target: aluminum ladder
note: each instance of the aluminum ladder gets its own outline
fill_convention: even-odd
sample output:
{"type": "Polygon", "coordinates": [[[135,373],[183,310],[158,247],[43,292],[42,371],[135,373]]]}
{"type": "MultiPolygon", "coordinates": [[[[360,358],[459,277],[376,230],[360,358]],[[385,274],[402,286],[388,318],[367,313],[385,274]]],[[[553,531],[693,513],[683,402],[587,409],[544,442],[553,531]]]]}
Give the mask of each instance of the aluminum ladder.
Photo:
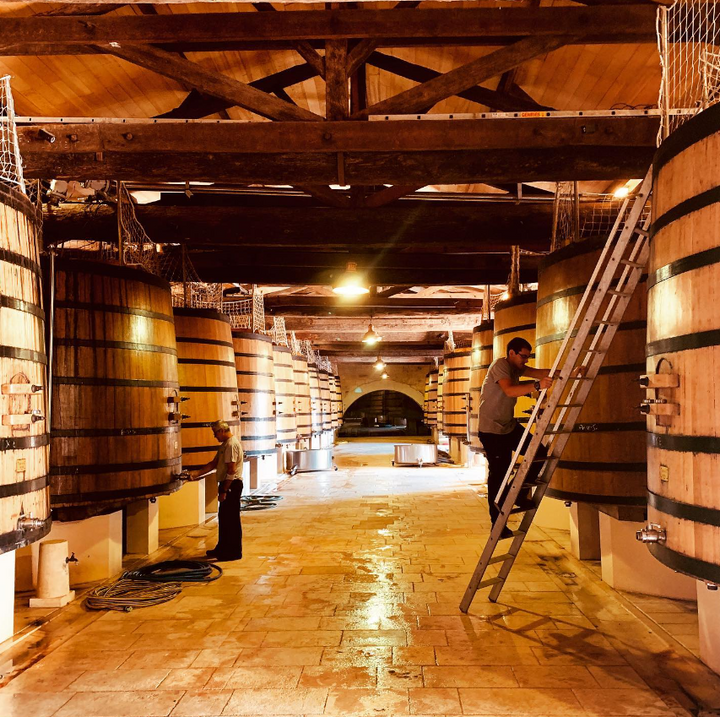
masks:
{"type": "Polygon", "coordinates": [[[632,205],[628,214],[629,198],[623,203],[550,372],[555,378],[552,388],[541,392],[527,424],[520,446],[526,441],[529,433],[535,428],[523,461],[516,450],[497,496],[488,496],[488,500],[494,500],[500,512],[460,605],[460,610],[466,614],[478,590],[491,586],[489,598],[493,603],[497,600],[512,568],[596,377],[646,265],[649,253],[649,201],[652,188],[652,167],[632,199],[632,205]],[[512,543],[507,551],[494,555],[510,515],[523,514],[518,530],[512,531],[512,543]],[[525,482],[530,467],[542,463],[536,480],[525,482]],[[485,578],[489,565],[499,565],[498,574],[485,578]],[[537,454],[541,444],[547,449],[547,457],[537,454]],[[518,503],[521,491],[526,492],[526,497],[518,503]]]}

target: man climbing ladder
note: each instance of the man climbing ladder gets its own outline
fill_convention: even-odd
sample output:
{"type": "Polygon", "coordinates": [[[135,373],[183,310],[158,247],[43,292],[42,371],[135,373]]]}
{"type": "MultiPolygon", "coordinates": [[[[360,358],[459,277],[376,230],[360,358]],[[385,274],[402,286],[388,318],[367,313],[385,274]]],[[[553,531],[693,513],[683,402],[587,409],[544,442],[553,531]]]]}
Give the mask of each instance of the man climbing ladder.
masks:
{"type": "Polygon", "coordinates": [[[650,197],[652,182],[652,167],[648,172],[632,202],[632,208],[626,213],[629,199],[624,202],[566,335],[551,372],[554,380],[551,393],[543,389],[523,435],[522,446],[529,441],[523,462],[518,460],[520,451],[515,452],[497,494],[489,493],[488,500],[497,502],[498,517],[460,605],[462,611],[467,612],[477,591],[485,587],[491,587],[489,600],[497,600],[528,532],[557,465],[647,262],[649,251],[649,212],[645,211],[650,197]],[[512,534],[513,539],[506,553],[494,555],[495,548],[503,538],[509,516],[522,513],[520,525],[512,534]],[[490,564],[501,566],[496,576],[483,579],[490,564]],[[526,499],[516,505],[521,492],[528,494],[526,499]]]}
{"type": "MultiPolygon", "coordinates": [[[[518,397],[529,395],[550,387],[549,369],[540,369],[527,366],[533,349],[530,343],[521,337],[515,337],[508,343],[506,356],[498,358],[491,364],[482,386],[479,409],[478,436],[485,450],[488,463],[488,497],[490,518],[494,525],[499,513],[494,498],[499,492],[514,452],[519,449],[520,455],[524,454],[529,441],[523,441],[524,430],[513,415],[518,397]],[[526,376],[534,380],[521,382],[520,378],[526,376]]],[[[501,533],[501,539],[512,537],[512,533],[506,526],[501,533]]],[[[529,482],[536,479],[540,468],[539,464],[534,472],[528,475],[529,482]]]]}

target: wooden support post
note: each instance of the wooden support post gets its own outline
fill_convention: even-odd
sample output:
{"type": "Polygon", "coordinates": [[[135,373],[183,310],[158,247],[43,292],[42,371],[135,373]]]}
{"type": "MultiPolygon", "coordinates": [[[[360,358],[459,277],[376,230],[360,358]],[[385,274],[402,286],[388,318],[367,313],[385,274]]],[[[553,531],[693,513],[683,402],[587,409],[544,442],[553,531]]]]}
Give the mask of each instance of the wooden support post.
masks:
{"type": "Polygon", "coordinates": [[[326,104],[326,119],[331,120],[342,120],[347,118],[349,110],[348,103],[347,50],[347,40],[328,40],[325,45],[326,49],[325,56],[326,104]]]}

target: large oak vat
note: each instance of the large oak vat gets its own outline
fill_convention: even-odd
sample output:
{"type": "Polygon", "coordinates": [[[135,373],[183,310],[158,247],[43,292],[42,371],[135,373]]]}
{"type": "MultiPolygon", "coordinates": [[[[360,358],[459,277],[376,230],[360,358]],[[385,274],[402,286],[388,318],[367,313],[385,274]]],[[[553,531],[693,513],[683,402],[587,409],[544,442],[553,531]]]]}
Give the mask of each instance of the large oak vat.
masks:
{"type": "Polygon", "coordinates": [[[425,421],[428,426],[432,427],[437,425],[437,402],[438,380],[438,370],[437,368],[430,371],[428,375],[428,395],[427,406],[425,414],[425,421]]]}
{"type": "Polygon", "coordinates": [[[47,384],[44,321],[39,254],[39,239],[41,218],[32,204],[20,191],[0,185],[0,554],[29,544],[42,538],[50,530],[50,513],[48,475],[48,452],[49,440],[46,421],[46,388],[47,384]]]}
{"type": "Polygon", "coordinates": [[[281,445],[295,444],[297,438],[297,426],[295,408],[295,384],[291,349],[283,346],[273,345],[274,378],[276,411],[277,443],[281,445]]]}
{"type": "Polygon", "coordinates": [[[277,440],[273,356],[273,349],[271,337],[260,334],[233,330],[232,337],[234,351],[238,392],[240,404],[241,438],[244,455],[248,457],[275,454],[277,440]]]}
{"type": "MultiPolygon", "coordinates": [[[[508,343],[514,338],[519,336],[527,340],[533,348],[532,357],[528,365],[533,366],[537,365],[535,358],[536,312],[537,292],[523,292],[504,301],[498,302],[495,307],[494,312],[493,360],[506,356],[508,343]]],[[[515,415],[521,423],[526,423],[535,403],[535,398],[525,396],[519,398],[516,404],[515,415]]]]}
{"type": "Polygon", "coordinates": [[[444,358],[445,370],[443,380],[443,432],[448,436],[466,440],[468,431],[467,414],[468,398],[470,383],[471,355],[473,350],[469,347],[457,347],[453,352],[446,351],[444,358]]]}
{"type": "Polygon", "coordinates": [[[308,364],[308,374],[310,390],[311,408],[311,426],[313,435],[320,434],[323,429],[323,418],[321,394],[318,371],[317,366],[313,364],[308,364]]]}
{"type": "Polygon", "coordinates": [[[217,311],[201,309],[177,307],[173,309],[178,356],[178,371],[181,397],[188,399],[183,405],[183,412],[189,415],[183,419],[181,428],[183,468],[188,471],[203,467],[214,458],[219,445],[212,435],[211,426],[214,421],[221,420],[227,421],[236,437],[241,438],[235,361],[230,322],[227,316],[217,311]]]}
{"type": "Polygon", "coordinates": [[[445,368],[443,359],[439,359],[438,372],[436,410],[436,425],[438,433],[444,433],[443,426],[444,423],[443,418],[443,409],[444,411],[443,402],[444,384],[445,368]]]}
{"type": "Polygon", "coordinates": [[[488,320],[473,328],[471,365],[469,387],[468,428],[470,447],[473,452],[479,452],[483,450],[478,436],[480,394],[487,371],[493,359],[493,320],[488,320]]]}
{"type": "Polygon", "coordinates": [[[302,355],[292,355],[295,392],[295,400],[296,422],[298,438],[303,439],[311,438],[312,432],[311,407],[310,390],[307,359],[302,355]]]}
{"type": "Polygon", "coordinates": [[[343,422],[344,409],[343,406],[342,389],[341,380],[339,374],[335,374],[335,408],[337,424],[338,429],[342,426],[343,422]]]}
{"type": "MultiPolygon", "coordinates": [[[[604,511],[618,518],[643,520],[643,513],[628,506],[645,506],[646,465],[645,422],[638,408],[643,396],[637,379],[644,371],[646,319],[646,294],[644,280],[638,287],[627,309],[553,476],[547,495],[562,500],[595,503],[604,511]]],[[[540,265],[537,312],[536,356],[538,366],[552,367],[607,238],[599,237],[566,246],[544,258],[540,265]]]]}
{"type": "Polygon", "coordinates": [[[664,400],[679,407],[679,415],[648,416],[648,520],[665,528],[667,540],[649,545],[651,553],[668,567],[710,582],[720,583],[720,395],[720,381],[716,380],[720,358],[720,305],[714,293],[720,282],[720,106],[714,106],[685,123],[660,146],[654,162],[654,215],[648,276],[647,375],[673,373],[679,377],[679,387],[649,390],[647,398],[664,400]]]}
{"type": "Polygon", "coordinates": [[[331,396],[328,371],[321,368],[318,372],[318,377],[320,392],[322,419],[322,431],[330,431],[332,427],[333,410],[331,396]]]}
{"type": "Polygon", "coordinates": [[[181,467],[180,399],[175,331],[169,283],[139,269],[91,261],[58,259],[55,263],[55,290],[53,338],[53,388],[51,438],[51,503],[58,520],[76,520],[112,511],[132,501],[170,493],[179,488],[181,467]]]}

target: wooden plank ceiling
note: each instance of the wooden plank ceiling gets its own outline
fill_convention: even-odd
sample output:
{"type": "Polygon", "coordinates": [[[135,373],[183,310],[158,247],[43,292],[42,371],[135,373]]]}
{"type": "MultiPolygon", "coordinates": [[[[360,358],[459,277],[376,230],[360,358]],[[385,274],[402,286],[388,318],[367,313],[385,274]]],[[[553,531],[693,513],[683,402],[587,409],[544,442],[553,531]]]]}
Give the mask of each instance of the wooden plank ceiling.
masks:
{"type": "MultiPolygon", "coordinates": [[[[131,191],[155,192],[157,201],[136,207],[138,217],[154,241],[185,247],[205,280],[265,285],[267,313],[286,316],[289,327],[333,355],[361,361],[357,338],[372,320],[385,339],[383,355],[390,360],[427,359],[440,351],[448,329],[463,337],[480,318],[484,284],[504,284],[509,271],[509,246],[525,248],[521,280],[536,280],[537,253],[549,250],[554,181],[578,179],[581,193],[606,191],[642,174],[653,153],[655,118],[461,120],[424,118],[496,111],[643,109],[656,106],[660,71],[654,39],[654,3],[584,4],[563,0],[480,1],[472,2],[376,2],[328,11],[325,4],[213,3],[0,3],[0,75],[11,75],[17,114],[36,119],[19,130],[27,175],[47,180],[126,180],[131,191]],[[353,305],[338,303],[327,287],[352,259],[378,288],[368,299],[353,305]],[[61,124],[36,118],[110,118],[129,120],[121,125],[61,124]],[[383,113],[422,116],[402,123],[366,121],[368,116],[383,113]],[[184,119],[251,121],[246,125],[197,125],[184,119]],[[131,122],[156,117],[175,118],[174,123],[153,125],[131,122]],[[178,188],[166,182],[212,182],[178,188]]],[[[45,241],[111,239],[116,230],[111,190],[108,203],[55,201],[46,207],[45,241]]]]}

